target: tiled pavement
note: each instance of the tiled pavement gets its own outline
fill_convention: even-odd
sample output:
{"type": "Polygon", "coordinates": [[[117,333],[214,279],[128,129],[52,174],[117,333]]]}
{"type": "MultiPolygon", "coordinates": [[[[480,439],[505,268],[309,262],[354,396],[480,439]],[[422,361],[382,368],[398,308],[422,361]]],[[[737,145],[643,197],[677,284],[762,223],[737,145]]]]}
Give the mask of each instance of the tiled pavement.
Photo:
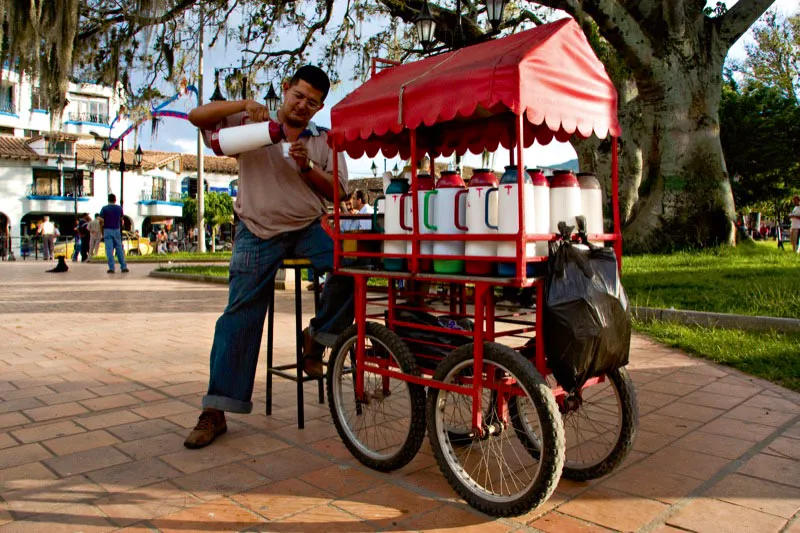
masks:
{"type": "MultiPolygon", "coordinates": [[[[44,274],[47,264],[27,262],[0,263],[0,531],[85,532],[108,531],[339,531],[418,530],[588,532],[623,531],[666,532],[800,532],[800,397],[796,394],[635,337],[630,368],[637,386],[641,419],[636,447],[622,469],[592,484],[561,481],[554,496],[543,506],[517,519],[494,520],[470,509],[454,495],[435,465],[427,443],[412,464],[390,475],[365,469],[351,458],[333,429],[326,406],[316,405],[313,385],[308,384],[305,431],[296,430],[293,384],[278,380],[275,415],[265,418],[263,366],[257,380],[254,415],[229,417],[229,433],[205,450],[189,451],[181,443],[195,420],[207,377],[207,361],[215,321],[226,300],[226,287],[146,278],[150,266],[133,264],[131,275],[107,276],[103,265],[74,265],[66,275],[44,274]]],[[[279,296],[276,323],[282,334],[276,343],[278,358],[293,358],[291,299],[279,296]]]]}

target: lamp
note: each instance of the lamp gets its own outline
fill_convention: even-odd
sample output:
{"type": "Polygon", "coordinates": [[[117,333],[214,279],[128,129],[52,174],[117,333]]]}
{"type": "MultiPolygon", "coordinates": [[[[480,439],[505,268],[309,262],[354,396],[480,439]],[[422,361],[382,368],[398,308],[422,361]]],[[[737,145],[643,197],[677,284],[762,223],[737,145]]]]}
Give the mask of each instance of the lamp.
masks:
{"type": "Polygon", "coordinates": [[[215,89],[211,97],[210,96],[210,101],[226,101],[225,97],[222,95],[219,83],[219,71],[215,68],[215,89]]]}
{"type": "Polygon", "coordinates": [[[377,166],[375,162],[376,161],[373,161],[371,167],[372,172],[374,177],[377,177],[377,166]]]}
{"type": "Polygon", "coordinates": [[[64,161],[61,155],[59,155],[56,161],[56,163],[59,173],[61,173],[63,169],[64,161]]]}
{"type": "Polygon", "coordinates": [[[424,50],[428,50],[434,42],[435,38],[434,36],[436,27],[436,22],[431,13],[429,8],[428,1],[425,0],[418,16],[414,19],[414,23],[419,41],[424,50]]]}
{"type": "Polygon", "coordinates": [[[59,196],[64,196],[64,186],[63,167],[64,161],[60,154],[56,160],[56,164],[59,174],[59,196]]]}
{"type": "Polygon", "coordinates": [[[399,170],[397,163],[395,163],[395,164],[392,171],[393,176],[396,177],[398,176],[399,170]]]}
{"type": "Polygon", "coordinates": [[[143,155],[143,152],[141,148],[141,145],[138,145],[137,149],[134,154],[134,166],[137,167],[141,167],[143,155]]]}
{"type": "Polygon", "coordinates": [[[93,158],[91,162],[87,164],[87,169],[89,170],[90,174],[93,174],[96,168],[96,161],[94,157],[93,158]]]}
{"type": "Polygon", "coordinates": [[[108,161],[110,156],[110,152],[111,150],[109,141],[106,139],[103,144],[101,150],[101,155],[103,160],[105,164],[108,164],[108,161]]]}
{"type": "Polygon", "coordinates": [[[486,0],[487,14],[490,23],[494,31],[497,31],[500,23],[502,22],[504,9],[506,4],[506,0],[486,0]]]}
{"type": "Polygon", "coordinates": [[[267,106],[270,111],[276,111],[281,101],[279,97],[276,92],[272,83],[270,83],[269,89],[265,97],[265,101],[267,106]]]}

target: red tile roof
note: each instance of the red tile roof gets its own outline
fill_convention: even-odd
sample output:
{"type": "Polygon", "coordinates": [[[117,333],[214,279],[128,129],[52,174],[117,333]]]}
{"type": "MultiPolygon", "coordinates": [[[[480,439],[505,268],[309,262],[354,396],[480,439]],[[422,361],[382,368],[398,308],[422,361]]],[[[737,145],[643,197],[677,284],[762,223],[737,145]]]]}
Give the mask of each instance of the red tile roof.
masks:
{"type": "Polygon", "coordinates": [[[0,158],[23,159],[45,159],[28,146],[25,139],[9,136],[2,135],[0,138],[0,158]]]}

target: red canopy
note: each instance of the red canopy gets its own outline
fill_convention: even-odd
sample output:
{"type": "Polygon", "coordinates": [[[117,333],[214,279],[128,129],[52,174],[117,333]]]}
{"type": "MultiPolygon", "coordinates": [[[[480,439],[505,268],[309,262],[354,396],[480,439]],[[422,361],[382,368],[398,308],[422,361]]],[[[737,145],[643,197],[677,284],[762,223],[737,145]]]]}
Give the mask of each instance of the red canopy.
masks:
{"type": "Polygon", "coordinates": [[[570,18],[506,37],[400,66],[384,69],[331,109],[332,137],[338,148],[356,159],[365,153],[372,158],[380,149],[386,157],[410,157],[409,130],[416,129],[420,155],[425,152],[447,156],[455,152],[496,150],[499,144],[510,148],[513,135],[513,115],[524,115],[524,144],[529,147],[535,138],[542,144],[549,143],[553,137],[564,142],[574,134],[587,138],[593,133],[602,139],[608,134],[619,136],[620,130],[616,115],[617,93],[602,64],[596,56],[577,23],[570,18]]]}

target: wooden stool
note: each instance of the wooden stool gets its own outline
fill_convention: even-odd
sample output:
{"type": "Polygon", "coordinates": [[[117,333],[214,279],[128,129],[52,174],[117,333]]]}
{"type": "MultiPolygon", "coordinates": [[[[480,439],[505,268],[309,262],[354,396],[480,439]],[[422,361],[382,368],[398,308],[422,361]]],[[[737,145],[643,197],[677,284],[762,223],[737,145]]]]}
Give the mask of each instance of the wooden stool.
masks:
{"type": "MultiPolygon", "coordinates": [[[[302,271],[306,269],[313,269],[311,262],[306,259],[288,258],[283,260],[281,268],[294,270],[295,276],[296,353],[296,363],[273,366],[274,297],[275,287],[274,280],[269,294],[267,334],[267,374],[266,397],[266,415],[270,417],[272,410],[272,379],[273,375],[296,382],[297,386],[298,429],[304,429],[304,383],[310,381],[318,381],[319,403],[324,403],[324,390],[323,379],[306,376],[303,372],[303,336],[302,289],[302,271]]],[[[314,306],[315,314],[319,307],[320,290],[318,277],[314,271],[313,281],[314,293],[314,306]]]]}

